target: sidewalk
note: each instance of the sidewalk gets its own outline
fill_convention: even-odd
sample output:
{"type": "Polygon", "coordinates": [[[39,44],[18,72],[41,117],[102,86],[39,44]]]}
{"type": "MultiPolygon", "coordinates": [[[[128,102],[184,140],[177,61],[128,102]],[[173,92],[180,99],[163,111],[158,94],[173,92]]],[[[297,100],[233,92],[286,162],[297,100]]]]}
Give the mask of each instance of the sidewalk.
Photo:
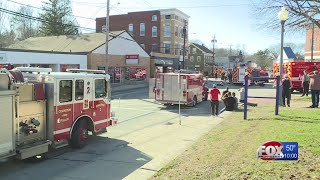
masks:
{"type": "Polygon", "coordinates": [[[179,125],[179,121],[180,120],[176,119],[166,124],[159,125],[149,129],[142,132],[138,132],[129,136],[131,137],[126,137],[127,141],[131,142],[130,146],[142,152],[151,156],[152,160],[138,169],[136,170],[125,178],[123,179],[147,179],[151,177],[158,171],[179,155],[186,150],[193,144],[202,136],[208,132],[214,127],[218,126],[231,112],[225,112],[219,115],[221,116],[212,118],[207,116],[187,117],[182,118],[182,125],[179,125]]]}

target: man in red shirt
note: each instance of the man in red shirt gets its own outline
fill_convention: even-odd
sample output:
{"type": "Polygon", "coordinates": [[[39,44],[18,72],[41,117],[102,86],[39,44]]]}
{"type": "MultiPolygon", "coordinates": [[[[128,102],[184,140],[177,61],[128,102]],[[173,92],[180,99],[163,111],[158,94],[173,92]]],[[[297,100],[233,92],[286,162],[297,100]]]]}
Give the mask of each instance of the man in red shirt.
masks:
{"type": "Polygon", "coordinates": [[[218,90],[216,85],[214,83],[213,87],[214,88],[210,90],[211,100],[211,109],[212,115],[210,116],[214,116],[214,115],[218,116],[219,110],[219,99],[220,91],[218,90]]]}

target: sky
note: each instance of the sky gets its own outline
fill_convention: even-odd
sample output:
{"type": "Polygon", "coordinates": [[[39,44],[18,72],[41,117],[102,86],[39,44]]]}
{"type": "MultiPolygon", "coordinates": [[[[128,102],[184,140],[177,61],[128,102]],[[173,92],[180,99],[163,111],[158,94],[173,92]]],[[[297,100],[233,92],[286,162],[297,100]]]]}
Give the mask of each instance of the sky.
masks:
{"type": "MultiPolygon", "coordinates": [[[[272,45],[280,43],[280,22],[279,25],[279,29],[269,30],[270,31],[260,30],[257,28],[255,19],[252,14],[251,0],[231,0],[227,1],[223,0],[140,0],[110,0],[110,15],[123,14],[129,12],[160,9],[177,8],[190,16],[189,23],[189,40],[196,40],[202,42],[208,47],[212,47],[211,41],[214,35],[217,41],[215,48],[228,48],[239,49],[251,54],[267,48],[272,45]]],[[[74,16],[79,16],[77,20],[81,27],[91,28],[93,33],[95,28],[95,17],[106,17],[106,4],[107,0],[97,0],[93,1],[85,0],[71,0],[72,7],[74,16]]],[[[31,5],[37,7],[41,7],[41,0],[0,0],[7,3],[12,9],[18,5],[11,1],[13,1],[31,5]]],[[[285,42],[301,43],[305,43],[305,36],[304,32],[299,34],[289,35],[285,34],[285,42]]],[[[90,31],[82,31],[86,32],[90,31]]]]}

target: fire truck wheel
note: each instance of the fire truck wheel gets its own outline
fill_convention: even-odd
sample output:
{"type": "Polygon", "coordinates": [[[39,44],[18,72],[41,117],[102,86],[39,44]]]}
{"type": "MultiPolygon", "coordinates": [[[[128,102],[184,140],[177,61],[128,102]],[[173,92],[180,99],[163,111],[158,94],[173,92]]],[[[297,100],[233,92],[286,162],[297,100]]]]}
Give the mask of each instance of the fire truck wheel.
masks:
{"type": "Polygon", "coordinates": [[[87,138],[87,121],[86,123],[85,119],[81,119],[76,123],[72,132],[70,142],[70,146],[73,148],[81,148],[85,146],[87,138]]]}

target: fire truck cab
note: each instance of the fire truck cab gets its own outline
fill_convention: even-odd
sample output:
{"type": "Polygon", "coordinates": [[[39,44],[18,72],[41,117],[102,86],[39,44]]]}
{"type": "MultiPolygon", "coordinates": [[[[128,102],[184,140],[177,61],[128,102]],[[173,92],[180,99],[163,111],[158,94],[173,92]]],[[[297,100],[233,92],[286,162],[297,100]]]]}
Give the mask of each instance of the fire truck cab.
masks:
{"type": "Polygon", "coordinates": [[[2,129],[0,132],[0,159],[9,156],[15,156],[20,159],[24,159],[48,152],[49,147],[53,149],[69,145],[74,148],[82,148],[86,143],[88,132],[97,133],[105,130],[107,126],[115,125],[117,121],[111,115],[110,98],[111,100],[110,86],[109,82],[110,78],[104,71],[94,70],[67,70],[67,72],[51,72],[51,68],[41,68],[19,67],[10,71],[3,69],[0,70],[0,122],[2,129]]]}

